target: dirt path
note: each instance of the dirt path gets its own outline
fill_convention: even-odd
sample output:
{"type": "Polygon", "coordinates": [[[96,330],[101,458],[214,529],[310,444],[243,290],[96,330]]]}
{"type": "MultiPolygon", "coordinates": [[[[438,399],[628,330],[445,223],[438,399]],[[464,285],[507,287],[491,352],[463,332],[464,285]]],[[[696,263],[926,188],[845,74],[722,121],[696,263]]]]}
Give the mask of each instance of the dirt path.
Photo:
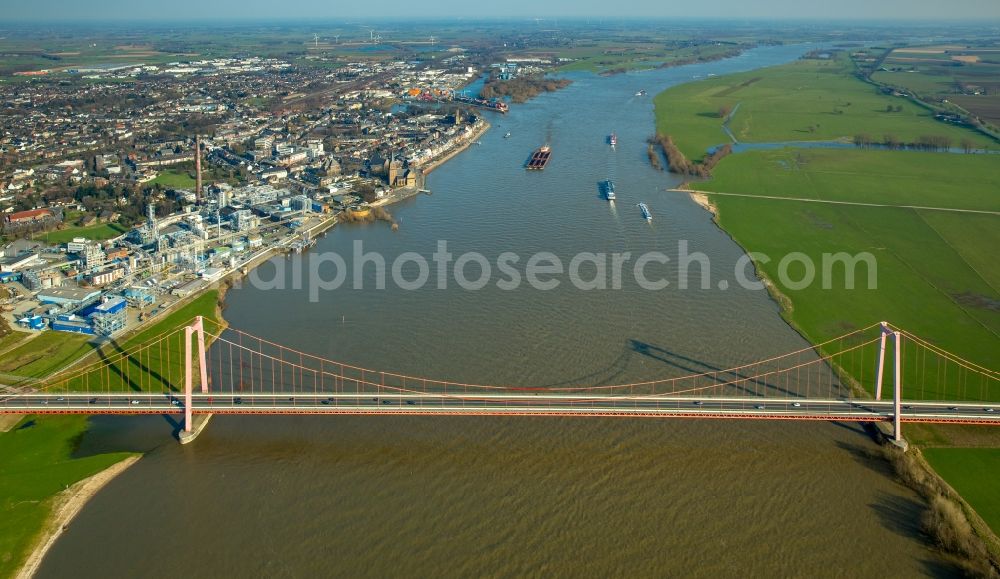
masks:
{"type": "Polygon", "coordinates": [[[939,211],[963,213],[993,215],[1000,216],[1000,212],[995,211],[939,207],[908,205],[883,204],[875,203],[829,200],[792,197],[722,192],[704,191],[689,189],[666,189],[670,192],[686,193],[692,196],[697,195],[715,195],[741,197],[775,200],[805,202],[827,204],[873,207],[901,208],[918,210],[939,211]]]}

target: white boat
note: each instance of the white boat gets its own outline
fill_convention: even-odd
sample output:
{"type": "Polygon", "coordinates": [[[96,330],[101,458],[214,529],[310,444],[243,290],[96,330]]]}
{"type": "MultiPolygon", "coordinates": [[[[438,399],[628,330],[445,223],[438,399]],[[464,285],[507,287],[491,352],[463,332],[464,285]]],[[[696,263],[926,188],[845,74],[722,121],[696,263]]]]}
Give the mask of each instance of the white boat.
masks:
{"type": "Polygon", "coordinates": [[[614,182],[609,179],[604,182],[604,188],[605,196],[608,201],[614,201],[616,198],[614,182]]]}
{"type": "Polygon", "coordinates": [[[645,203],[639,203],[638,206],[644,217],[648,222],[652,222],[652,216],[650,211],[648,207],[645,203]]]}
{"type": "Polygon", "coordinates": [[[509,138],[511,137],[511,133],[509,132],[508,132],[502,137],[505,139],[509,138]]]}

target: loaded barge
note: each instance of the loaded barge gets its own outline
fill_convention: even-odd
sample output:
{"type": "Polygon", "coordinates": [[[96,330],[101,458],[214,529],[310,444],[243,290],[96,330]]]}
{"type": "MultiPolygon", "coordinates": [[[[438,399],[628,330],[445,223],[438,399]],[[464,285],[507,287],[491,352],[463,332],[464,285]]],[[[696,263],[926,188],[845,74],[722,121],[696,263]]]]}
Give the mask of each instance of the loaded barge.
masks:
{"type": "Polygon", "coordinates": [[[543,170],[550,159],[551,151],[550,147],[546,145],[535,150],[529,160],[526,166],[526,170],[543,170]]]}
{"type": "Polygon", "coordinates": [[[505,102],[495,99],[487,99],[471,97],[463,95],[454,95],[453,101],[473,106],[480,107],[496,111],[502,113],[508,112],[509,108],[505,102]]]}
{"type": "Polygon", "coordinates": [[[614,182],[609,179],[604,181],[603,186],[605,197],[608,201],[615,201],[616,197],[614,182]]]}

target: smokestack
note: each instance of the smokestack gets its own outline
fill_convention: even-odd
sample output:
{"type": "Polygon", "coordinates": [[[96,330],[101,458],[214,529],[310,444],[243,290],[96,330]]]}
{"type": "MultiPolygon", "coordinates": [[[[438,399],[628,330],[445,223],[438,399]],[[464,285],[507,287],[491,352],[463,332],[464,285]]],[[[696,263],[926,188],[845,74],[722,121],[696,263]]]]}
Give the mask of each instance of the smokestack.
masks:
{"type": "Polygon", "coordinates": [[[201,156],[200,137],[196,135],[196,151],[195,158],[196,180],[196,203],[200,204],[202,200],[202,183],[201,160],[201,156]]]}

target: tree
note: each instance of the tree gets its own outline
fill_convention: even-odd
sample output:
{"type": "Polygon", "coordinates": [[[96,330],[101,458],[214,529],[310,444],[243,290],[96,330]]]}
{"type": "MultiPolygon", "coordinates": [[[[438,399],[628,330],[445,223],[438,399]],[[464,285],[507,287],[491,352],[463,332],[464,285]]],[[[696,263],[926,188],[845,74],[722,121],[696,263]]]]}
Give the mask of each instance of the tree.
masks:
{"type": "Polygon", "coordinates": [[[724,119],[728,118],[732,111],[731,107],[727,106],[721,106],[718,111],[718,117],[724,119]]]}
{"type": "Polygon", "coordinates": [[[971,139],[967,138],[963,138],[960,144],[964,152],[968,154],[972,152],[975,148],[975,143],[971,139]]]}

